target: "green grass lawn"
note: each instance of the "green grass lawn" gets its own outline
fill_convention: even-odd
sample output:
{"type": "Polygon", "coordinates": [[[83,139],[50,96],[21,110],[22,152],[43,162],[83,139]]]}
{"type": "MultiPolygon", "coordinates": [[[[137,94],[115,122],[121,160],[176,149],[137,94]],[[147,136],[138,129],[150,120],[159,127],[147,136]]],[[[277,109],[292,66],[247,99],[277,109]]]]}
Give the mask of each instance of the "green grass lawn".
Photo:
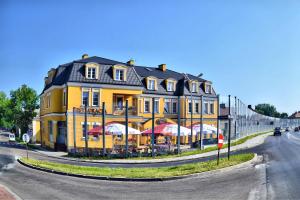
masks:
{"type": "Polygon", "coordinates": [[[213,160],[209,161],[182,165],[169,167],[149,168],[122,168],[96,167],[80,166],[43,161],[31,159],[21,158],[21,161],[27,164],[42,168],[49,169],[61,172],[76,174],[86,175],[101,176],[116,177],[137,178],[162,178],[175,176],[179,176],[197,173],[223,168],[239,164],[251,160],[254,156],[253,152],[246,154],[231,155],[230,161],[226,158],[221,158],[218,166],[217,161],[213,160]]]}

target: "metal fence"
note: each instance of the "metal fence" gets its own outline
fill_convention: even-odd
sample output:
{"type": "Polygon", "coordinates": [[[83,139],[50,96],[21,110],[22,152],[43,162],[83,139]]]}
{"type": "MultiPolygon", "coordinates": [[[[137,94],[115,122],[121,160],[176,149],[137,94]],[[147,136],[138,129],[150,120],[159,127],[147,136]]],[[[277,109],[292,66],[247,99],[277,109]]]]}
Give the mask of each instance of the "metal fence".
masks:
{"type": "MultiPolygon", "coordinates": [[[[131,136],[128,132],[128,122],[131,118],[132,109],[128,107],[128,103],[122,107],[122,113],[117,113],[125,118],[118,122],[126,126],[126,134],[116,135],[108,135],[104,134],[92,135],[87,134],[89,130],[98,126],[105,124],[107,118],[105,110],[105,104],[98,110],[90,112],[84,109],[78,110],[74,109],[73,113],[70,117],[71,121],[68,122],[68,125],[72,125],[73,129],[74,148],[72,152],[85,154],[102,155],[106,155],[119,157],[138,156],[152,156],[164,154],[173,154],[183,150],[190,150],[194,148],[202,148],[207,145],[217,144],[218,134],[223,134],[225,141],[236,140],[254,134],[262,132],[270,131],[279,126],[292,128],[300,125],[300,119],[284,119],[271,117],[256,113],[253,109],[236,97],[229,96],[219,96],[217,109],[218,117],[210,120],[216,120],[215,126],[216,130],[213,134],[206,134],[203,127],[207,122],[203,117],[204,105],[202,100],[201,107],[201,118],[194,118],[191,112],[189,119],[192,122],[197,122],[201,127],[198,132],[194,132],[194,137],[184,138],[180,137],[180,129],[177,129],[179,133],[172,136],[164,136],[158,139],[153,133],[145,138],[145,136],[131,136]],[[78,138],[82,145],[75,144],[78,138]],[[159,140],[163,140],[166,142],[158,143],[159,140]],[[78,122],[78,118],[81,118],[81,122],[78,122]],[[186,143],[181,141],[189,141],[186,143]],[[142,140],[147,142],[143,143],[142,140]]],[[[187,118],[182,118],[179,112],[176,121],[182,126],[186,125],[187,118]]],[[[154,127],[155,110],[152,106],[152,127],[154,127]]],[[[101,126],[102,133],[105,133],[105,126],[101,126]]],[[[178,111],[180,111],[180,104],[178,103],[178,111]]]]}
{"type": "Polygon", "coordinates": [[[228,140],[230,134],[230,138],[234,140],[237,139],[242,138],[249,135],[261,132],[270,131],[277,127],[281,127],[283,128],[288,127],[292,128],[300,125],[300,119],[280,118],[271,117],[260,114],[254,111],[254,109],[250,106],[241,101],[239,98],[228,95],[229,96],[220,96],[220,106],[219,104],[220,112],[220,128],[224,134],[225,140],[228,140]]]}

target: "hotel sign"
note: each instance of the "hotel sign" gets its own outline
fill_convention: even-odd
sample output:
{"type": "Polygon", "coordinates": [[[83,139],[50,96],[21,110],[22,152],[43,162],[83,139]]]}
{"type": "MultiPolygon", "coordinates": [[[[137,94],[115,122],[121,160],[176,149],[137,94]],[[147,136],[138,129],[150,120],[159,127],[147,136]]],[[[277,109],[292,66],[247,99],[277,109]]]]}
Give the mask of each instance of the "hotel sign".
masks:
{"type": "MultiPolygon", "coordinates": [[[[87,112],[88,114],[97,115],[102,114],[102,109],[98,108],[87,108],[87,112]]],[[[79,107],[81,108],[73,108],[73,111],[77,113],[83,113],[84,115],[85,111],[85,108],[83,107],[79,107]]]]}

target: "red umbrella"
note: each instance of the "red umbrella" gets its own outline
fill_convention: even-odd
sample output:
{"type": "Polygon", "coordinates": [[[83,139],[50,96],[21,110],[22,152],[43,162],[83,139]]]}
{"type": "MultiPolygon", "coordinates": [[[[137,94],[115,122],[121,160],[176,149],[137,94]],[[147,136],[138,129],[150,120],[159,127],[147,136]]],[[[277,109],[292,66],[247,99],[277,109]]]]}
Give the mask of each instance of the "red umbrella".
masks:
{"type": "MultiPolygon", "coordinates": [[[[97,126],[92,129],[88,131],[88,135],[94,135],[95,136],[103,134],[102,133],[102,126],[97,126]]],[[[105,135],[110,135],[110,133],[108,132],[106,132],[105,135]]]]}
{"type": "MultiPolygon", "coordinates": [[[[172,133],[170,132],[166,132],[166,127],[171,124],[173,123],[163,123],[165,124],[161,124],[155,127],[154,128],[154,134],[156,135],[171,136],[172,136],[172,133]]],[[[142,131],[142,135],[151,135],[152,133],[152,129],[147,129],[149,130],[145,130],[143,133],[142,131]]]]}

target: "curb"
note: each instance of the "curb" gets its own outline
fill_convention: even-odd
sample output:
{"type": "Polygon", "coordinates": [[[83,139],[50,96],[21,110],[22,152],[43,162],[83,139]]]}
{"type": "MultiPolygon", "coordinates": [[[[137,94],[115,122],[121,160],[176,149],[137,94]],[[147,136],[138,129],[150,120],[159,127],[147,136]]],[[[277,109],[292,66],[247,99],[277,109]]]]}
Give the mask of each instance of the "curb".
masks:
{"type": "Polygon", "coordinates": [[[192,177],[196,177],[200,175],[216,173],[228,171],[239,168],[249,165],[258,161],[258,157],[256,153],[255,153],[253,158],[251,160],[235,165],[232,166],[219,169],[203,172],[191,174],[180,176],[165,177],[159,178],[131,178],[119,177],[99,176],[85,175],[77,174],[62,172],[57,171],[43,168],[34,166],[23,162],[19,159],[18,160],[19,163],[24,166],[37,170],[50,173],[67,176],[82,178],[91,179],[102,180],[113,181],[134,182],[150,182],[167,181],[183,179],[192,177]]]}
{"type": "MultiPolygon", "coordinates": [[[[32,150],[40,154],[51,158],[64,160],[76,162],[94,163],[109,164],[130,164],[134,165],[145,164],[166,163],[195,160],[195,159],[204,158],[210,157],[217,154],[216,150],[194,155],[178,157],[170,158],[163,159],[163,158],[156,159],[142,160],[90,160],[84,159],[86,160],[74,158],[61,157],[49,155],[43,153],[36,150],[32,150]],[[207,153],[212,155],[203,155],[207,153]]],[[[261,135],[262,139],[262,141],[250,147],[247,146],[232,150],[231,151],[231,152],[235,152],[255,147],[260,145],[264,143],[264,142],[267,137],[272,132],[268,132],[266,133],[261,135]]],[[[222,153],[223,148],[220,153],[222,154],[220,155],[227,153],[226,148],[224,153],[223,151],[222,153]]],[[[256,136],[259,137],[261,136],[256,136]]]]}

